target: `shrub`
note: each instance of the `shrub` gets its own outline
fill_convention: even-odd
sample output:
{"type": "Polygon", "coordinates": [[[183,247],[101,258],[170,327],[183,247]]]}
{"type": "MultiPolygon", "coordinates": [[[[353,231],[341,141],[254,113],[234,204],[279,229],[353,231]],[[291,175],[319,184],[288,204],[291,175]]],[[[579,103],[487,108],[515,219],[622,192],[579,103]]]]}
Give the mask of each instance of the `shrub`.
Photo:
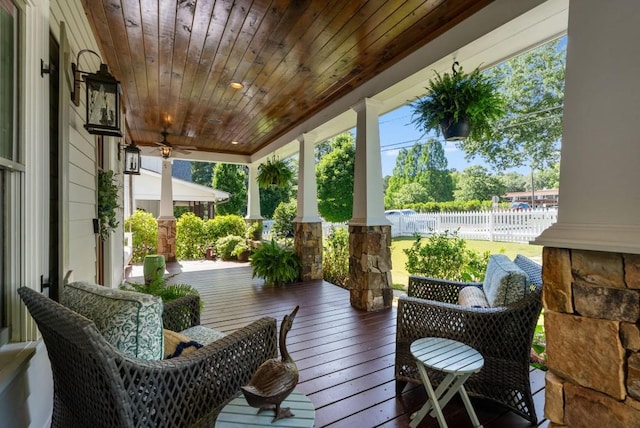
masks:
{"type": "Polygon", "coordinates": [[[204,232],[204,221],[193,213],[184,213],[177,221],[176,226],[176,255],[178,259],[186,260],[191,259],[202,259],[206,250],[206,236],[204,232]]]}
{"type": "Polygon", "coordinates": [[[152,214],[137,209],[129,218],[125,220],[125,230],[130,230],[133,236],[132,249],[133,249],[132,258],[132,262],[143,262],[145,256],[149,254],[157,254],[157,233],[158,229],[156,220],[152,214]]]}
{"type": "Polygon", "coordinates": [[[234,251],[236,247],[241,243],[245,243],[245,238],[241,236],[233,235],[229,235],[220,238],[217,240],[215,246],[217,255],[224,260],[229,260],[235,257],[234,251]]]}
{"type": "Polygon", "coordinates": [[[204,228],[204,232],[206,236],[206,246],[214,246],[216,241],[220,238],[230,235],[241,236],[245,236],[246,232],[246,222],[241,216],[235,215],[220,215],[206,221],[204,228]]]}
{"type": "Polygon", "coordinates": [[[415,241],[411,248],[403,250],[408,258],[406,265],[407,272],[412,275],[420,275],[437,278],[461,281],[481,281],[485,272],[490,253],[486,252],[482,254],[466,248],[466,241],[458,236],[456,231],[446,231],[441,234],[433,234],[423,243],[419,235],[415,235],[415,241]]]}
{"type": "Polygon", "coordinates": [[[253,269],[253,277],[259,277],[264,279],[266,285],[280,285],[295,281],[299,278],[300,261],[296,254],[291,250],[280,247],[273,239],[271,242],[265,242],[262,247],[255,250],[250,259],[250,263],[253,269]]]}
{"type": "Polygon", "coordinates": [[[323,262],[323,276],[324,280],[343,287],[348,288],[349,272],[349,234],[344,228],[336,228],[332,226],[330,233],[324,243],[323,262]]]}
{"type": "Polygon", "coordinates": [[[297,204],[295,200],[292,200],[288,202],[282,202],[275,208],[273,219],[274,220],[273,227],[273,233],[278,237],[292,237],[294,233],[293,226],[293,220],[295,219],[297,212],[297,204]]]}
{"type": "Polygon", "coordinates": [[[262,236],[263,226],[263,224],[261,220],[253,220],[248,226],[246,232],[246,237],[249,239],[256,240],[260,240],[262,236]]]}

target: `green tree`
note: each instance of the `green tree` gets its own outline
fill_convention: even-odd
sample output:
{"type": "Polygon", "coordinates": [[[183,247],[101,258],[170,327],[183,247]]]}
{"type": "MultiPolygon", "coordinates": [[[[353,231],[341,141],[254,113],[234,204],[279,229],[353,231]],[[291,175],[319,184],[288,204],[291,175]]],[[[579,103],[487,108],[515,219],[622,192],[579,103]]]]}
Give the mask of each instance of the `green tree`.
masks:
{"type": "Polygon", "coordinates": [[[408,183],[402,186],[396,194],[395,192],[394,199],[395,204],[399,207],[407,206],[409,204],[422,203],[430,201],[428,193],[426,189],[420,183],[415,182],[413,183],[408,183]]]}
{"type": "Polygon", "coordinates": [[[394,207],[401,207],[402,203],[397,200],[398,192],[406,185],[410,183],[419,183],[427,193],[427,201],[448,201],[453,199],[453,181],[450,173],[447,169],[447,161],[442,144],[433,137],[422,143],[417,143],[409,149],[400,149],[385,195],[385,206],[389,208],[394,207]]]}
{"type": "Polygon", "coordinates": [[[481,157],[497,169],[504,169],[525,166],[538,170],[559,161],[559,152],[558,148],[562,132],[561,124],[563,108],[565,68],[565,49],[560,40],[554,40],[500,64],[487,72],[498,82],[505,99],[505,117],[492,129],[491,138],[485,141],[467,139],[458,143],[468,158],[481,157]]]}
{"type": "Polygon", "coordinates": [[[456,200],[468,201],[475,200],[490,200],[495,195],[500,195],[504,194],[504,185],[499,178],[491,175],[485,167],[477,165],[465,169],[460,175],[459,186],[454,192],[456,200]]]}
{"type": "Polygon", "coordinates": [[[212,183],[213,171],[216,165],[215,163],[207,162],[191,162],[191,167],[192,181],[203,186],[212,187],[212,183]]]}
{"type": "MultiPolygon", "coordinates": [[[[534,182],[536,189],[555,189],[559,188],[559,174],[560,164],[559,162],[552,165],[548,168],[540,171],[534,175],[534,182]]],[[[531,190],[530,182],[526,190],[531,190]]]]}
{"type": "Polygon", "coordinates": [[[212,183],[213,188],[223,190],[231,194],[229,201],[223,204],[216,205],[216,214],[234,214],[243,216],[246,212],[247,196],[247,176],[246,167],[241,165],[219,163],[214,167],[212,183]]]}
{"type": "Polygon", "coordinates": [[[519,173],[515,172],[509,172],[499,177],[501,180],[505,188],[505,192],[522,192],[526,191],[527,187],[528,181],[527,177],[519,173]]]}
{"type": "Polygon", "coordinates": [[[326,220],[332,222],[341,222],[352,218],[353,200],[353,188],[355,153],[355,143],[351,133],[343,133],[331,139],[331,152],[323,156],[316,168],[316,174],[318,194],[318,209],[321,216],[326,220]]]}
{"type": "Polygon", "coordinates": [[[280,203],[275,209],[273,217],[274,222],[273,225],[273,231],[276,236],[280,238],[289,237],[294,237],[293,220],[295,219],[297,212],[297,206],[296,201],[292,200],[291,201],[280,203]]]}
{"type": "Polygon", "coordinates": [[[292,196],[292,184],[288,182],[288,186],[282,187],[270,186],[266,188],[260,188],[260,205],[261,215],[265,218],[273,218],[273,215],[276,208],[280,203],[290,201],[292,196]]]}
{"type": "Polygon", "coordinates": [[[331,152],[331,142],[330,140],[326,140],[324,141],[319,143],[315,145],[314,150],[315,159],[315,163],[318,164],[323,157],[331,152]]]}

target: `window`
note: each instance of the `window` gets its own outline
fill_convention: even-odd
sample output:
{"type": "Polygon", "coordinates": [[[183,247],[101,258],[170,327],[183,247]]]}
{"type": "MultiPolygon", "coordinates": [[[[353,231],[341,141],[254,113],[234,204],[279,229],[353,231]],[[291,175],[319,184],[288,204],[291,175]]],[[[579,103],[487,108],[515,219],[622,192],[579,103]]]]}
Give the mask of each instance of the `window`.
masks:
{"type": "Polygon", "coordinates": [[[0,0],[0,346],[8,341],[8,329],[9,323],[6,297],[9,288],[8,273],[10,269],[8,265],[10,245],[16,242],[17,234],[9,225],[13,200],[10,189],[18,189],[11,183],[16,183],[20,173],[14,169],[18,161],[17,115],[18,61],[18,10],[14,3],[8,0],[0,0]]]}

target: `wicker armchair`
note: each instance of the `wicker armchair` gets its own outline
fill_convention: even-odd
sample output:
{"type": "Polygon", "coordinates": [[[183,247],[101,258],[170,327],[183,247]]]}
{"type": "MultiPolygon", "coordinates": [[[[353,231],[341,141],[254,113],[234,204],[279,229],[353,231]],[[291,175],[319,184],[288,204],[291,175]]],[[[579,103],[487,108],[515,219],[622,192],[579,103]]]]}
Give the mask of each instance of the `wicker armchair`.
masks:
{"type": "MultiPolygon", "coordinates": [[[[265,317],[190,354],[167,360],[144,360],[127,356],[105,340],[92,321],[33,290],[22,286],[18,292],[36,322],[44,340],[52,367],[54,383],[54,407],[52,419],[52,427],[172,427],[211,426],[222,406],[238,392],[262,362],[277,355],[277,332],[275,319],[265,317]]],[[[188,296],[165,305],[164,316],[165,328],[180,330],[199,322],[199,296],[188,296]]]]}
{"type": "MultiPolygon", "coordinates": [[[[480,283],[464,283],[413,276],[409,279],[408,296],[402,296],[399,300],[397,314],[396,360],[395,366],[396,394],[400,395],[407,382],[421,383],[415,361],[410,352],[410,345],[414,340],[424,337],[444,337],[462,342],[473,347],[483,355],[485,362],[483,369],[469,378],[464,385],[469,395],[490,399],[501,404],[535,424],[537,420],[530,385],[530,351],[534,332],[541,309],[541,295],[542,287],[541,266],[520,254],[514,261],[529,276],[533,290],[515,303],[505,307],[477,308],[457,305],[458,292],[463,288],[471,286],[482,287],[480,283]]],[[[443,373],[428,371],[434,387],[445,377],[443,373]]]]}

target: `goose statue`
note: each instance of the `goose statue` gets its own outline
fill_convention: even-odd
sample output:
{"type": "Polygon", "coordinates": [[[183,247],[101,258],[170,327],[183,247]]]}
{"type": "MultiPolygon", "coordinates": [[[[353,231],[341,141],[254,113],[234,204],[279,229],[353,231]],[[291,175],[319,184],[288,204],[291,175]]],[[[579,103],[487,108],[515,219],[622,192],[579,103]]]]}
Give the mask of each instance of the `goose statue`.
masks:
{"type": "Polygon", "coordinates": [[[289,315],[285,315],[281,324],[279,335],[279,346],[281,359],[274,358],[266,361],[258,368],[247,385],[241,387],[242,393],[250,406],[259,408],[258,413],[264,410],[275,410],[275,416],[272,423],[280,419],[294,416],[288,408],[280,408],[281,404],[294,389],[298,382],[299,376],[297,367],[286,348],[286,337],[291,328],[299,306],[296,306],[289,315]]]}

